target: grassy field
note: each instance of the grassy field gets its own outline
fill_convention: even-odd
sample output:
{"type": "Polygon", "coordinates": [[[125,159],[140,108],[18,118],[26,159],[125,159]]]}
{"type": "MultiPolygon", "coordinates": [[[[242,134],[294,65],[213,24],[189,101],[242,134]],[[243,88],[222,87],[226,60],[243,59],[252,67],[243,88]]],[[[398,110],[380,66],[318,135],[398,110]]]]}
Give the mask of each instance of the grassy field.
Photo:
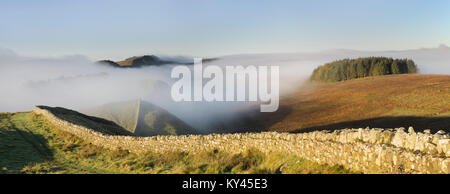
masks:
{"type": "Polygon", "coordinates": [[[253,123],[254,128],[269,129],[273,131],[294,132],[326,129],[355,128],[376,127],[383,128],[406,127],[411,126],[419,130],[430,129],[435,132],[439,130],[450,131],[450,75],[434,75],[404,74],[402,75],[392,75],[363,78],[335,83],[321,84],[309,83],[300,88],[294,93],[281,97],[279,111],[272,113],[256,113],[252,117],[257,118],[246,122],[247,125],[253,123]]]}
{"type": "Polygon", "coordinates": [[[257,149],[250,149],[238,154],[230,154],[212,150],[193,155],[185,152],[175,152],[162,154],[148,153],[137,155],[124,150],[108,150],[90,144],[66,132],[61,131],[45,121],[42,117],[31,113],[1,113],[0,118],[0,173],[341,173],[352,173],[339,166],[332,166],[322,165],[291,155],[280,153],[275,153],[268,155],[262,153],[257,149]]]}

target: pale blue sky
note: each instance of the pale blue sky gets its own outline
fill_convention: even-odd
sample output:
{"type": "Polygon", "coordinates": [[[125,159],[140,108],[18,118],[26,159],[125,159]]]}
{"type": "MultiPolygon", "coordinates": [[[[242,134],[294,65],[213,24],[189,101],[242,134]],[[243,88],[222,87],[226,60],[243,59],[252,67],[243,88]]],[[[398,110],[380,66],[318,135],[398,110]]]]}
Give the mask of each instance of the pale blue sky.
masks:
{"type": "Polygon", "coordinates": [[[133,0],[126,1],[104,0],[46,0],[36,1],[14,0],[0,0],[0,47],[11,49],[23,55],[42,56],[52,56],[80,54],[96,59],[108,58],[119,59],[133,55],[152,54],[204,56],[216,56],[245,53],[300,52],[342,48],[366,50],[387,50],[410,49],[424,47],[435,47],[441,44],[450,45],[450,1],[444,0],[429,1],[425,0],[331,0],[327,1],[317,0],[304,1],[296,0],[166,0],[145,1],[133,0]]]}

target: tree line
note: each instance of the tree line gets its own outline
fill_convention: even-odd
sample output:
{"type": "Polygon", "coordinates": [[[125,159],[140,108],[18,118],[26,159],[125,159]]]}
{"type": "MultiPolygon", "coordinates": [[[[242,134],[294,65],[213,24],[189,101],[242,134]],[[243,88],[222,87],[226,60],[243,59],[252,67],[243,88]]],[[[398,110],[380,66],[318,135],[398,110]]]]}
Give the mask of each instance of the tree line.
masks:
{"type": "Polygon", "coordinates": [[[416,65],[413,60],[407,59],[396,59],[384,57],[365,57],[367,58],[347,59],[340,60],[325,64],[316,68],[310,78],[310,80],[314,81],[327,82],[335,82],[359,78],[371,76],[387,75],[392,74],[396,74],[417,73],[418,69],[416,65]]]}

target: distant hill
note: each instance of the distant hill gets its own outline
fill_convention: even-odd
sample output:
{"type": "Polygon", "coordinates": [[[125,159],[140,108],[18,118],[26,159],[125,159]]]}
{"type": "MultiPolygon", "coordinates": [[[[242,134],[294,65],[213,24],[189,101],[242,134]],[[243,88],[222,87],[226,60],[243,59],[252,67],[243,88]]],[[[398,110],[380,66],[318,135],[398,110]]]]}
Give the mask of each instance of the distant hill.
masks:
{"type": "Polygon", "coordinates": [[[84,111],[87,114],[107,119],[113,121],[134,134],[138,136],[170,135],[196,134],[197,132],[191,127],[175,116],[163,109],[150,103],[138,100],[133,101],[127,101],[107,104],[84,111]]]}
{"type": "MultiPolygon", "coordinates": [[[[133,68],[145,66],[156,66],[168,64],[176,64],[191,65],[194,63],[192,62],[185,62],[174,60],[164,60],[159,58],[159,57],[152,55],[144,55],[142,56],[136,56],[128,58],[122,61],[117,61],[117,62],[109,60],[103,60],[97,61],[97,63],[104,64],[115,67],[122,68],[133,68]]],[[[218,59],[216,58],[206,58],[202,60],[204,64],[205,63],[218,59]]]]}
{"type": "Polygon", "coordinates": [[[397,59],[382,57],[370,57],[366,58],[347,59],[335,61],[316,68],[310,78],[310,80],[314,81],[325,82],[334,82],[347,80],[365,77],[374,76],[396,74],[417,73],[418,69],[416,65],[412,60],[406,59],[397,59]]]}
{"type": "Polygon", "coordinates": [[[162,60],[156,56],[152,55],[146,55],[142,56],[136,56],[128,58],[122,61],[115,62],[110,60],[102,60],[97,62],[109,65],[115,67],[138,67],[147,66],[162,65],[172,63],[176,63],[178,62],[170,61],[166,61],[162,60]]]}

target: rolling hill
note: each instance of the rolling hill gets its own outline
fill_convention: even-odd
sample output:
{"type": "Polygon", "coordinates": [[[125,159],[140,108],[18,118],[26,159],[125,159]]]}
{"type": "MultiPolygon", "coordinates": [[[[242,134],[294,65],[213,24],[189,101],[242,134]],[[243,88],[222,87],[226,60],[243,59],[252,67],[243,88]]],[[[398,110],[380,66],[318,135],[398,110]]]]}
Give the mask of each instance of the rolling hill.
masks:
{"type": "Polygon", "coordinates": [[[144,55],[142,56],[136,56],[128,58],[122,61],[118,61],[116,62],[109,60],[102,60],[97,62],[99,63],[106,64],[115,67],[125,68],[130,67],[138,67],[147,66],[162,65],[172,63],[178,63],[176,62],[170,61],[166,61],[162,60],[156,56],[152,55],[144,55]]]}
{"type": "Polygon", "coordinates": [[[256,107],[254,111],[247,111],[242,118],[238,120],[239,126],[233,125],[227,128],[240,128],[244,127],[264,130],[286,132],[300,132],[326,129],[330,130],[344,128],[376,127],[383,128],[406,127],[411,126],[419,130],[430,129],[435,132],[439,130],[450,131],[450,76],[442,75],[400,74],[402,75],[391,75],[370,77],[334,83],[307,83],[300,87],[293,93],[281,97],[279,110],[272,113],[260,113],[256,107]]]}
{"type": "MultiPolygon", "coordinates": [[[[193,65],[192,58],[187,59],[185,58],[170,57],[165,59],[162,59],[157,56],[153,55],[144,55],[142,56],[134,56],[121,61],[103,60],[97,61],[97,63],[104,64],[114,67],[123,68],[134,68],[146,66],[156,66],[168,64],[190,65],[193,65]]],[[[219,59],[217,58],[204,58],[202,63],[207,63],[219,59]]]]}
{"type": "Polygon", "coordinates": [[[198,134],[198,132],[178,118],[165,110],[157,106],[150,103],[139,100],[130,101],[111,103],[96,107],[83,111],[84,113],[110,120],[116,123],[134,134],[138,136],[170,135],[198,134]]]}

